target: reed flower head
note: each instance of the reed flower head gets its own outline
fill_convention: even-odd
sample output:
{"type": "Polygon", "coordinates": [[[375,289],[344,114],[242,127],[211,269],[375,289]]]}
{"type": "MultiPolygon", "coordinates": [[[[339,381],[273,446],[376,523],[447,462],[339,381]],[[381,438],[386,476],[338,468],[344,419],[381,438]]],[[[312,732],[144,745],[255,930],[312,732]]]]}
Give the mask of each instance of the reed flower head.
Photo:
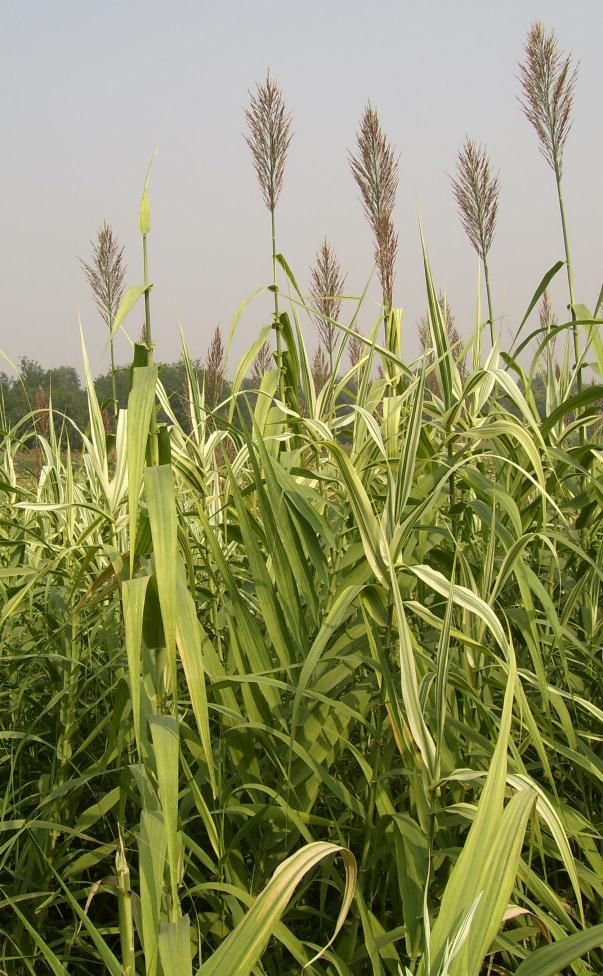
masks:
{"type": "Polygon", "coordinates": [[[496,224],[500,186],[498,177],[493,174],[485,148],[479,146],[473,140],[467,139],[457,156],[457,174],[451,181],[462,224],[472,245],[481,259],[485,261],[493,240],[496,224]]]}
{"type": "Polygon", "coordinates": [[[539,319],[541,327],[547,330],[556,326],[557,322],[556,317],[553,310],[548,291],[549,290],[545,289],[539,307],[539,319]]]}
{"type": "MultiPolygon", "coordinates": [[[[364,343],[353,335],[350,335],[348,342],[348,350],[350,361],[352,368],[356,366],[364,354],[364,343]]],[[[353,326],[353,332],[359,335],[361,334],[357,326],[353,326]]]]}
{"type": "Polygon", "coordinates": [[[537,133],[542,153],[558,178],[562,176],[563,152],[572,123],[572,109],[578,68],[572,66],[572,55],[564,55],[559,49],[554,30],[547,34],[541,22],[537,21],[530,28],[525,47],[525,61],[519,65],[519,76],[524,96],[520,100],[525,114],[537,133]]]}
{"type": "Polygon", "coordinates": [[[322,344],[318,344],[316,348],[313,356],[311,368],[315,389],[318,393],[327,381],[330,375],[330,370],[329,363],[326,357],[322,344]]]}
{"type": "Polygon", "coordinates": [[[336,329],[332,322],[339,320],[341,308],[341,295],[346,277],[342,273],[334,250],[325,238],[320,249],[317,253],[315,263],[311,270],[310,291],[315,320],[320,340],[331,362],[336,339],[336,329]]]}
{"type": "MultiPolygon", "coordinates": [[[[553,310],[548,291],[546,288],[539,305],[539,320],[541,328],[548,333],[558,325],[556,316],[553,310]]],[[[555,372],[556,377],[559,378],[560,372],[560,367],[556,360],[556,355],[557,337],[555,334],[550,340],[547,347],[547,356],[555,372]]]]}
{"type": "Polygon", "coordinates": [[[205,401],[208,409],[213,410],[219,403],[223,387],[225,375],[225,352],[221,329],[217,326],[211,339],[205,363],[204,376],[205,401]]]}
{"type": "Polygon", "coordinates": [[[36,390],[34,402],[35,408],[35,427],[39,435],[47,439],[49,435],[49,429],[48,398],[43,387],[39,385],[36,390]]]}
{"type": "Polygon", "coordinates": [[[382,131],[376,110],[369,104],[365,107],[357,137],[357,153],[349,155],[352,173],[360,190],[364,210],[373,232],[375,243],[375,258],[382,288],[384,307],[388,310],[392,307],[398,237],[393,222],[393,212],[398,181],[398,157],[382,131]]]}
{"type": "Polygon", "coordinates": [[[254,165],[264,200],[269,210],[274,211],[282,189],[286,158],[292,135],[291,130],[291,115],[287,113],[282,91],[268,70],[264,83],[256,85],[256,94],[250,93],[250,104],[246,112],[248,132],[245,138],[251,152],[254,165]]]}
{"type": "MultiPolygon", "coordinates": [[[[449,345],[454,359],[461,373],[465,373],[466,369],[465,357],[463,353],[463,342],[455,322],[455,318],[446,295],[440,290],[438,297],[438,301],[447,335],[449,345]]],[[[432,341],[429,313],[418,319],[418,331],[421,348],[424,355],[431,349],[432,341]]],[[[427,382],[428,387],[434,388],[436,384],[435,377],[431,373],[427,382]]],[[[433,362],[433,353],[431,353],[428,362],[433,362]]]]}
{"type": "Polygon", "coordinates": [[[273,366],[273,360],[272,351],[269,342],[265,341],[261,347],[253,362],[251,375],[254,386],[258,389],[261,384],[263,377],[273,366]]]}
{"type": "Polygon", "coordinates": [[[126,270],[124,258],[124,248],[119,246],[118,240],[109,224],[105,221],[98,230],[96,240],[91,242],[92,256],[90,263],[80,260],[93,295],[94,301],[101,316],[108,328],[111,326],[123,295],[126,270]]]}

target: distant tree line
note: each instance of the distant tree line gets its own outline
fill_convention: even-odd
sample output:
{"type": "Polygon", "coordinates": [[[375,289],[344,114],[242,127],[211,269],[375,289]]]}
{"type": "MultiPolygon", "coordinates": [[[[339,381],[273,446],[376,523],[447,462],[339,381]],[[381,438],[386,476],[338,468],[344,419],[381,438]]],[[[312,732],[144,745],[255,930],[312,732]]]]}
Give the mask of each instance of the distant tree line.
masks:
{"type": "MultiPolygon", "coordinates": [[[[78,447],[82,441],[78,431],[85,431],[89,425],[86,389],[77,370],[71,366],[61,366],[48,369],[32,358],[23,357],[17,362],[19,373],[14,377],[0,371],[0,428],[4,430],[22,427],[19,432],[26,444],[34,429],[35,421],[31,414],[38,417],[37,430],[46,433],[48,424],[44,411],[51,404],[57,435],[63,426],[73,447],[78,447]]],[[[97,397],[104,414],[107,429],[114,430],[113,407],[114,393],[119,409],[127,406],[129,386],[129,367],[116,367],[114,372],[110,369],[96,378],[94,384],[97,397]]],[[[159,375],[170,401],[171,408],[185,430],[190,428],[186,371],[183,361],[159,364],[159,375]]],[[[211,411],[228,395],[230,387],[223,374],[217,376],[198,360],[193,363],[201,387],[205,381],[206,405],[211,411]]]]}
{"type": "MultiPolygon", "coordinates": [[[[34,359],[23,357],[18,362],[19,376],[12,376],[0,371],[0,430],[8,430],[21,426],[20,435],[26,444],[34,429],[33,411],[39,416],[51,403],[57,434],[64,428],[72,446],[77,447],[82,443],[78,431],[85,431],[89,425],[86,389],[78,372],[73,366],[62,366],[46,369],[34,359]]],[[[201,388],[205,387],[206,407],[213,412],[230,393],[230,384],[224,375],[222,358],[219,354],[219,336],[215,334],[206,363],[196,360],[193,364],[201,388]]],[[[127,406],[129,387],[129,367],[117,367],[114,372],[110,369],[96,378],[93,385],[109,431],[114,429],[113,410],[113,397],[115,393],[119,409],[127,406]]],[[[172,409],[183,429],[190,430],[185,362],[181,361],[159,364],[159,376],[169,398],[172,409]]],[[[545,415],[545,392],[541,377],[536,377],[533,388],[541,417],[545,415]]],[[[252,375],[251,380],[244,384],[244,388],[251,390],[257,387],[259,377],[252,375]]],[[[38,431],[47,432],[47,418],[37,425],[38,431]]]]}

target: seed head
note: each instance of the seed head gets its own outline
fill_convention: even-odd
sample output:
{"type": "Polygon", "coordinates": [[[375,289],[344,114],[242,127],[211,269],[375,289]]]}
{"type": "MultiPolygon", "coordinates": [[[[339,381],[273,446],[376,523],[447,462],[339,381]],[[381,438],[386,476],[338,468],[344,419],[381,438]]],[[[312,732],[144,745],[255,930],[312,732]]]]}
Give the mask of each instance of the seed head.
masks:
{"type": "Polygon", "coordinates": [[[519,65],[519,78],[523,91],[523,97],[520,101],[526,116],[538,135],[541,152],[559,179],[562,174],[563,152],[572,123],[572,110],[578,67],[572,67],[571,55],[565,56],[559,49],[554,30],[547,35],[542,24],[537,20],[529,30],[525,48],[525,60],[519,65]]]}
{"type": "Polygon", "coordinates": [[[97,233],[96,241],[91,242],[92,258],[90,264],[80,258],[80,261],[93,294],[94,301],[105,324],[110,329],[124,292],[124,282],[126,270],[124,259],[124,248],[119,246],[118,240],[111,227],[104,221],[97,233]]]}
{"type": "Polygon", "coordinates": [[[320,343],[315,350],[312,362],[311,369],[315,389],[318,393],[328,380],[330,373],[330,368],[322,345],[320,343]]]}
{"type": "Polygon", "coordinates": [[[336,339],[336,327],[332,324],[339,319],[341,307],[341,296],[345,280],[343,275],[334,250],[325,238],[321,247],[316,256],[315,264],[311,269],[311,279],[310,290],[315,320],[320,340],[331,363],[336,339]]]}
{"type": "Polygon", "coordinates": [[[349,157],[352,173],[360,190],[364,210],[373,232],[375,243],[375,258],[382,288],[384,306],[387,312],[392,306],[398,236],[393,223],[393,212],[398,181],[398,157],[382,131],[376,110],[368,103],[365,109],[357,136],[357,155],[350,153],[349,157]]]}
{"type": "Polygon", "coordinates": [[[269,210],[274,211],[282,188],[286,158],[292,135],[291,130],[291,115],[287,113],[282,92],[279,86],[268,70],[264,84],[257,84],[255,94],[250,93],[250,104],[246,112],[248,133],[245,137],[250,150],[263,197],[269,210]]]}
{"type": "Polygon", "coordinates": [[[219,403],[225,376],[225,351],[220,327],[217,325],[211,340],[206,358],[204,374],[205,402],[209,410],[213,410],[219,403]]]}
{"type": "Polygon", "coordinates": [[[541,327],[547,330],[555,327],[557,323],[555,315],[553,311],[548,291],[549,290],[545,289],[540,303],[539,312],[539,318],[541,327]]]}
{"type": "Polygon", "coordinates": [[[35,426],[39,435],[47,439],[49,435],[49,426],[48,399],[45,391],[40,384],[36,390],[34,402],[36,414],[35,417],[35,426]]]}
{"type": "Polygon", "coordinates": [[[496,224],[500,187],[498,176],[493,175],[486,150],[467,138],[457,157],[457,175],[451,181],[462,224],[472,245],[481,259],[485,260],[492,243],[496,224]]]}
{"type": "MultiPolygon", "coordinates": [[[[557,319],[553,310],[548,291],[549,290],[545,289],[539,307],[539,319],[541,328],[548,333],[557,326],[557,319]]],[[[555,352],[557,341],[557,335],[549,340],[548,349],[552,362],[555,362],[555,356],[555,352]]],[[[556,372],[560,368],[555,364],[556,372]]]]}
{"type": "MultiPolygon", "coordinates": [[[[465,358],[462,353],[463,343],[455,323],[455,318],[447,296],[441,291],[438,296],[438,301],[447,335],[450,348],[454,359],[461,372],[465,372],[465,358]]],[[[429,317],[428,313],[419,319],[418,325],[419,341],[424,355],[432,344],[429,317]]]]}
{"type": "Polygon", "coordinates": [[[265,341],[261,347],[257,355],[254,360],[252,368],[252,380],[256,388],[260,387],[263,377],[268,370],[270,370],[273,364],[272,359],[272,352],[268,341],[265,341]]]}
{"type": "MultiPolygon", "coordinates": [[[[352,368],[356,366],[362,357],[364,352],[364,343],[353,335],[350,335],[348,342],[348,349],[350,361],[352,368]]],[[[359,335],[361,334],[357,326],[353,326],[353,331],[359,335]]]]}

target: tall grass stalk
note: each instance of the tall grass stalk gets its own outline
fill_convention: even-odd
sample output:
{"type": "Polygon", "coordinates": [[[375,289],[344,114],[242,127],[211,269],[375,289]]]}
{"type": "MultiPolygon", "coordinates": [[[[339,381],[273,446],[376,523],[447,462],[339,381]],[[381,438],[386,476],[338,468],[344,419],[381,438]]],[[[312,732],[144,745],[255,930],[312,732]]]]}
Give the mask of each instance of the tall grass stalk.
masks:
{"type": "Polygon", "coordinates": [[[525,46],[525,59],[520,65],[520,81],[523,92],[521,103],[526,117],[536,131],[542,154],[553,171],[555,177],[565,254],[574,350],[574,367],[577,372],[578,392],[582,392],[583,386],[579,336],[576,320],[573,273],[562,183],[564,150],[572,124],[572,112],[578,68],[573,67],[571,55],[564,56],[560,50],[554,31],[547,34],[541,22],[536,21],[529,30],[525,46]]]}
{"type": "Polygon", "coordinates": [[[310,292],[316,325],[320,341],[327,357],[330,375],[333,375],[335,346],[338,337],[336,323],[339,318],[341,310],[341,301],[345,280],[334,249],[325,238],[316,256],[315,263],[311,269],[310,292]]]}
{"type": "Polygon", "coordinates": [[[457,175],[451,182],[464,229],[481,262],[483,267],[488,309],[488,317],[491,345],[494,348],[494,319],[488,260],[488,255],[494,236],[496,225],[500,187],[498,177],[493,175],[486,150],[468,138],[457,156],[457,175]]]}
{"type": "Polygon", "coordinates": [[[218,406],[224,385],[226,364],[225,359],[225,350],[220,327],[217,326],[212,336],[206,357],[204,369],[204,385],[206,407],[212,412],[218,406]]]}
{"type": "Polygon", "coordinates": [[[393,221],[393,213],[398,182],[398,170],[399,158],[382,129],[376,109],[369,102],[363,113],[357,135],[356,153],[349,153],[350,167],[360,193],[364,211],[373,233],[376,264],[381,285],[385,325],[393,305],[393,290],[395,278],[395,267],[398,245],[398,234],[393,221]]]}
{"type": "MultiPolygon", "coordinates": [[[[151,311],[150,298],[151,284],[149,275],[148,248],[147,239],[151,229],[149,191],[149,183],[151,170],[156,153],[154,153],[149,164],[144,185],[139,211],[139,228],[142,244],[144,299],[144,312],[143,343],[146,349],[145,361],[147,366],[152,366],[154,361],[154,347],[151,328],[151,311]]],[[[159,451],[156,410],[152,408],[149,427],[149,446],[151,463],[155,465],[159,464],[159,451]]]]}
{"type": "Polygon", "coordinates": [[[283,362],[283,344],[280,317],[278,283],[278,271],[275,216],[277,203],[283,186],[286,159],[292,136],[291,129],[291,116],[287,112],[281,89],[268,70],[264,83],[256,84],[256,92],[250,96],[250,105],[246,112],[248,132],[246,140],[250,150],[260,189],[271,218],[271,233],[274,305],[274,329],[276,333],[276,358],[279,377],[279,393],[281,400],[285,401],[285,380],[283,362]]]}
{"type": "Polygon", "coordinates": [[[109,332],[112,391],[112,408],[114,423],[117,424],[118,404],[116,385],[116,373],[112,327],[124,292],[124,284],[126,269],[124,258],[124,248],[119,246],[118,240],[111,227],[105,221],[98,230],[97,237],[92,244],[92,260],[89,262],[79,259],[91,289],[96,306],[109,332]]]}

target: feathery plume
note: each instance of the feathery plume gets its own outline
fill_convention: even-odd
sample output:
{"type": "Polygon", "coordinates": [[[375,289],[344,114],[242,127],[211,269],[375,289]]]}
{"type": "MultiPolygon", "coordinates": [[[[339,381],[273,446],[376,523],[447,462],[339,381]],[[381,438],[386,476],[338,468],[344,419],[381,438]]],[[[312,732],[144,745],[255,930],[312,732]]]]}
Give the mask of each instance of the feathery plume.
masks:
{"type": "Polygon", "coordinates": [[[494,318],[487,257],[493,240],[496,224],[500,186],[498,177],[493,174],[485,148],[479,146],[473,140],[466,138],[464,145],[458,152],[457,161],[457,176],[451,178],[452,186],[457,203],[462,224],[472,245],[482,261],[486,287],[488,310],[488,318],[491,342],[494,347],[494,318]]]}
{"type": "Polygon", "coordinates": [[[493,240],[496,224],[500,186],[498,177],[493,175],[486,150],[467,138],[457,157],[457,176],[451,180],[462,224],[472,245],[481,259],[485,261],[493,240]]]}
{"type": "Polygon", "coordinates": [[[250,94],[250,105],[246,112],[248,134],[245,138],[250,150],[263,197],[271,215],[274,316],[273,328],[276,336],[276,362],[278,373],[279,398],[284,402],[286,393],[285,371],[284,367],[282,325],[280,320],[275,219],[276,205],[282,189],[286,158],[291,139],[291,116],[287,113],[281,90],[268,70],[265,83],[256,85],[256,95],[250,94]]]}
{"type": "MultiPolygon", "coordinates": [[[[541,328],[547,332],[547,333],[557,325],[557,319],[553,310],[548,291],[548,289],[545,289],[539,307],[539,320],[541,328]]],[[[556,377],[559,378],[560,372],[560,367],[556,360],[556,354],[557,336],[553,336],[550,340],[547,347],[548,360],[554,369],[556,377]]]]}
{"type": "Polygon", "coordinates": [[[114,344],[111,328],[124,293],[126,268],[124,258],[124,248],[119,246],[117,237],[108,223],[104,221],[97,233],[96,241],[92,242],[92,259],[89,263],[80,258],[80,261],[91,289],[95,304],[110,334],[110,351],[112,386],[113,414],[115,423],[117,423],[118,409],[114,344]]]}
{"type": "Polygon", "coordinates": [[[539,319],[541,327],[547,330],[553,328],[557,323],[556,317],[553,311],[548,291],[548,289],[545,289],[539,307],[539,319]]]}
{"type": "MultiPolygon", "coordinates": [[[[364,353],[364,343],[353,335],[350,335],[348,342],[348,350],[351,367],[354,368],[358,364],[364,353]]],[[[359,335],[361,334],[357,326],[353,326],[353,331],[359,335]]]]}
{"type": "Polygon", "coordinates": [[[317,254],[315,263],[311,270],[311,278],[310,291],[315,320],[320,341],[327,355],[329,367],[333,370],[333,356],[336,340],[336,327],[332,324],[339,319],[341,307],[341,295],[346,277],[342,273],[334,250],[325,238],[317,254]]]}
{"type": "Polygon", "coordinates": [[[268,341],[265,341],[261,347],[253,362],[251,375],[253,384],[256,388],[260,387],[263,377],[267,371],[271,369],[273,365],[272,358],[272,352],[268,341]]]}
{"type": "Polygon", "coordinates": [[[286,158],[291,139],[291,116],[287,113],[282,92],[279,86],[268,70],[264,84],[256,84],[256,94],[250,93],[250,105],[246,112],[248,132],[245,138],[251,152],[254,166],[265,203],[269,210],[274,211],[282,189],[286,158]]]}
{"type": "Polygon", "coordinates": [[[375,246],[375,259],[381,284],[385,311],[392,308],[398,236],[393,223],[393,212],[398,181],[398,157],[382,131],[376,110],[368,103],[364,111],[357,137],[357,154],[349,154],[351,170],[360,191],[365,214],[373,231],[375,246]]]}
{"type": "MultiPolygon", "coordinates": [[[[564,244],[570,305],[572,317],[572,335],[578,392],[582,393],[583,383],[579,335],[576,322],[572,265],[562,186],[563,155],[567,139],[572,123],[572,112],[577,74],[577,68],[572,67],[571,55],[562,55],[553,30],[547,34],[541,22],[537,21],[530,28],[525,47],[525,61],[519,65],[519,78],[523,91],[521,102],[525,115],[536,131],[540,144],[540,150],[555,174],[564,244]]],[[[585,430],[580,428],[580,444],[585,445],[585,430]]]]}
{"type": "Polygon", "coordinates": [[[330,373],[329,363],[326,357],[323,347],[320,343],[316,348],[313,357],[311,368],[312,375],[316,392],[319,392],[328,380],[330,373]]]}
{"type": "Polygon", "coordinates": [[[99,229],[95,241],[91,242],[92,258],[90,262],[79,259],[91,289],[95,304],[106,325],[110,330],[124,292],[124,284],[126,269],[124,258],[124,248],[119,246],[119,242],[110,225],[105,220],[99,229]]]}
{"type": "Polygon", "coordinates": [[[36,390],[34,401],[35,413],[35,427],[38,434],[43,438],[48,439],[50,430],[48,407],[48,399],[45,391],[40,384],[36,390]]]}
{"type": "Polygon", "coordinates": [[[220,327],[217,326],[212,337],[205,362],[204,377],[205,403],[208,410],[214,410],[219,403],[224,381],[225,371],[225,351],[220,327]]]}
{"type": "MultiPolygon", "coordinates": [[[[465,358],[462,352],[463,343],[455,323],[455,318],[446,295],[440,291],[438,295],[438,300],[451,351],[455,361],[461,372],[465,372],[465,358]]],[[[418,322],[418,335],[423,354],[430,350],[432,345],[431,332],[428,315],[423,315],[418,322]]],[[[432,389],[436,384],[434,376],[430,374],[427,380],[427,385],[432,389]]],[[[429,362],[433,361],[433,352],[429,357],[429,362]]]]}
{"type": "Polygon", "coordinates": [[[530,28],[525,47],[525,61],[519,65],[519,78],[523,91],[521,102],[525,115],[536,131],[540,144],[541,152],[560,180],[562,173],[564,147],[572,124],[572,110],[578,69],[573,67],[571,55],[566,56],[560,51],[554,30],[547,34],[541,22],[537,21],[530,28]]]}

